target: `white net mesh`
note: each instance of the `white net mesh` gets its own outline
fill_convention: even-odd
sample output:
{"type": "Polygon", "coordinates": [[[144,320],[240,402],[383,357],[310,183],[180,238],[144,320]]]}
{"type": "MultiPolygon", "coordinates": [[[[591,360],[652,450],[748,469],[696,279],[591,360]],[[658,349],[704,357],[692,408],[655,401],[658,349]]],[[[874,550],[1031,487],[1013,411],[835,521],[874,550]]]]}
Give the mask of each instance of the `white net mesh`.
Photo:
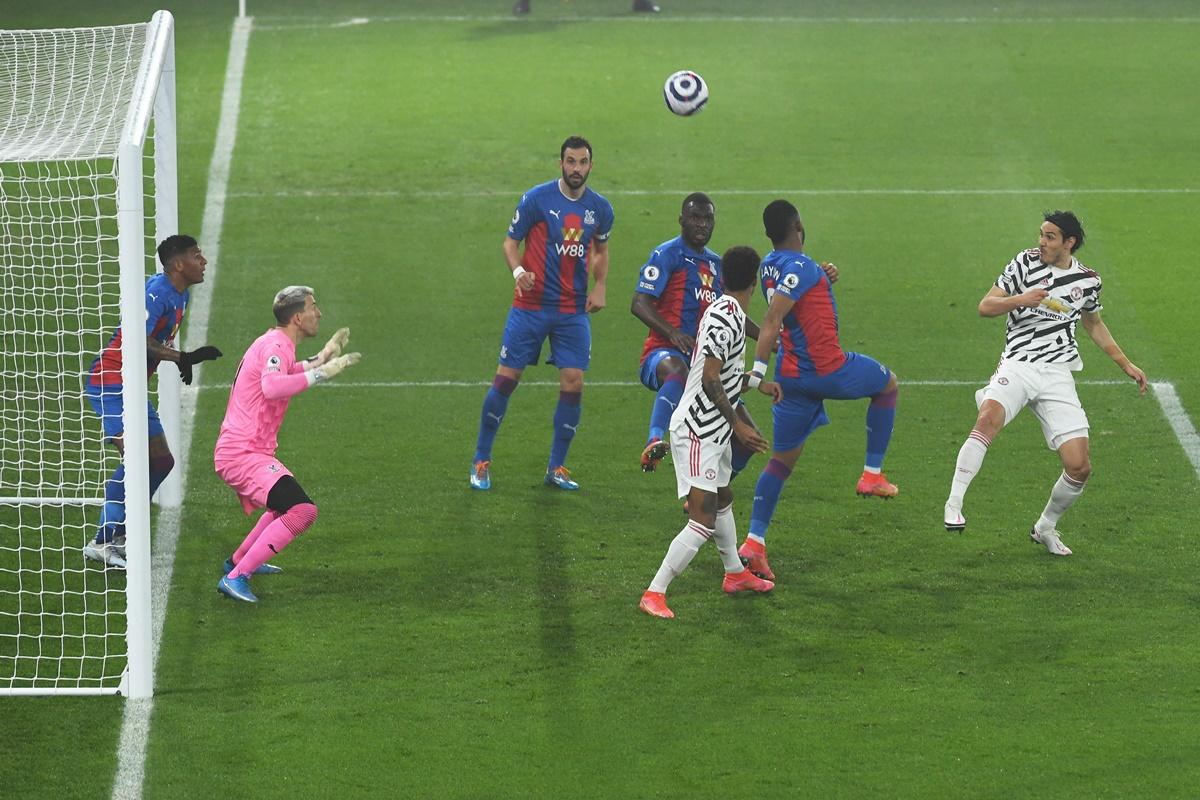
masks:
{"type": "MultiPolygon", "coordinates": [[[[119,272],[117,237],[117,151],[145,45],[146,24],[102,29],[0,32],[0,689],[113,690],[126,667],[125,574],[85,560],[80,549],[95,533],[104,483],[121,460],[105,443],[100,422],[84,396],[84,386],[93,361],[119,325],[119,272]]],[[[145,158],[147,255],[153,257],[153,158],[148,137],[145,158]]]]}

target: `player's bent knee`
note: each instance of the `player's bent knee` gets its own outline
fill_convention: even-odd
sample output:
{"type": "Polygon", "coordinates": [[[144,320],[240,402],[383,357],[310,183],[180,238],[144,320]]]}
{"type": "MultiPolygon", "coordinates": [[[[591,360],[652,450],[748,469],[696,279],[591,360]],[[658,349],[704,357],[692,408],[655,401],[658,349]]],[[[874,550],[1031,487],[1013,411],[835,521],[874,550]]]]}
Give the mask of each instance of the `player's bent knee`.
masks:
{"type": "Polygon", "coordinates": [[[284,475],[274,484],[268,494],[266,506],[271,510],[282,514],[301,504],[307,504],[312,506],[315,520],[316,507],[314,502],[294,478],[289,475],[284,475]]]}
{"type": "Polygon", "coordinates": [[[1090,461],[1086,461],[1078,465],[1073,465],[1064,469],[1064,471],[1070,479],[1080,484],[1086,483],[1092,475],[1092,466],[1090,461]]]}
{"type": "Polygon", "coordinates": [[[311,502],[303,502],[295,505],[281,515],[281,519],[293,536],[298,536],[312,526],[318,516],[317,506],[311,502]]]}
{"type": "Polygon", "coordinates": [[[168,451],[152,455],[149,460],[149,466],[152,473],[157,475],[166,476],[171,472],[175,465],[175,460],[172,454],[168,451]]]}

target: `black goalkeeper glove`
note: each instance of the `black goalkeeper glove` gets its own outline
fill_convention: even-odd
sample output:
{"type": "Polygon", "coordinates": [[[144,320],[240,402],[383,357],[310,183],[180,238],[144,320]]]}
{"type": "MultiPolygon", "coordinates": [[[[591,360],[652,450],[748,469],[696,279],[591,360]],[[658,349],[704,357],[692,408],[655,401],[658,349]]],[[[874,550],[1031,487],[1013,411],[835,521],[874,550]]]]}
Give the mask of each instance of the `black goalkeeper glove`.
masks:
{"type": "Polygon", "coordinates": [[[187,385],[191,385],[193,378],[192,366],[197,363],[214,360],[222,356],[221,351],[214,346],[203,346],[189,352],[181,352],[181,356],[177,364],[182,382],[187,385]]]}

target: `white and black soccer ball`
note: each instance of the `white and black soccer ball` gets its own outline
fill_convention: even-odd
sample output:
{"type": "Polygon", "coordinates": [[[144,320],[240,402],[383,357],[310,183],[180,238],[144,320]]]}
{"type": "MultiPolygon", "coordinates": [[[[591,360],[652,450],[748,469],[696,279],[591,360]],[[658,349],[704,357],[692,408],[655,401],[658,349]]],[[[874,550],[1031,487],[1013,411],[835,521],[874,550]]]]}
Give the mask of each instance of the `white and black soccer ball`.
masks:
{"type": "Polygon", "coordinates": [[[708,99],[708,88],[702,77],[691,70],[682,70],[674,73],[667,80],[664,87],[664,97],[667,107],[675,114],[682,116],[688,116],[702,110],[708,99]]]}

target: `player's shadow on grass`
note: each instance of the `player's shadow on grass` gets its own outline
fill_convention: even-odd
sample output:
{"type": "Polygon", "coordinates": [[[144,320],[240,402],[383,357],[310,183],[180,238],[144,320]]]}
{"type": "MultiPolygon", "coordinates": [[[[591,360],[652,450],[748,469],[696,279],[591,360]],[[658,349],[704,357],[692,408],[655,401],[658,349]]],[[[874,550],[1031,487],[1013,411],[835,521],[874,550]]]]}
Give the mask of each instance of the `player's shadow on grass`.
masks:
{"type": "Polygon", "coordinates": [[[564,508],[564,504],[575,506],[586,497],[566,496],[561,492],[539,486],[533,490],[530,519],[537,520],[534,530],[535,545],[539,554],[534,582],[539,623],[538,641],[550,689],[567,697],[573,692],[575,674],[578,670],[577,633],[572,611],[573,587],[567,568],[571,555],[568,551],[571,536],[578,535],[578,526],[570,522],[579,510],[564,508]]]}

